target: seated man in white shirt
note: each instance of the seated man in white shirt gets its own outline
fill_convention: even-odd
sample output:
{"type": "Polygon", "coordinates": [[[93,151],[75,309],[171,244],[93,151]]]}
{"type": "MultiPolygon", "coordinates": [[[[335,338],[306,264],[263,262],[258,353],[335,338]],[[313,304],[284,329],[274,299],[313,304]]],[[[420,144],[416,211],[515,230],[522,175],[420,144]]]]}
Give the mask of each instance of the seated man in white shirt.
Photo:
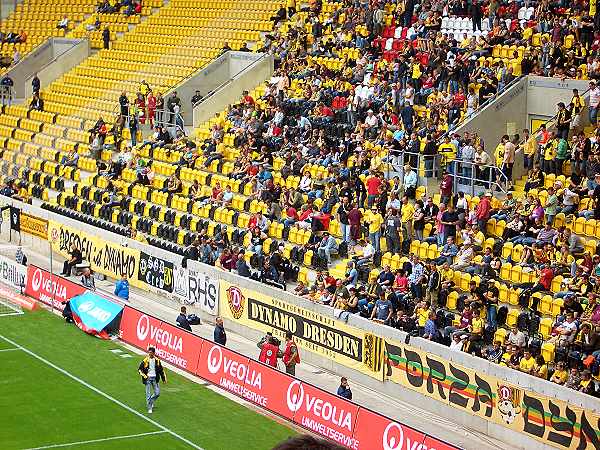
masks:
{"type": "Polygon", "coordinates": [[[375,138],[377,135],[379,127],[379,122],[378,117],[374,115],[373,110],[369,109],[363,125],[367,138],[375,138]]]}
{"type": "Polygon", "coordinates": [[[360,268],[371,263],[373,259],[373,256],[375,252],[375,248],[371,243],[364,240],[360,240],[358,246],[354,249],[360,257],[356,262],[357,268],[360,268]],[[359,254],[362,253],[362,255],[359,254]]]}
{"type": "Polygon", "coordinates": [[[470,241],[465,241],[462,247],[459,251],[455,258],[454,263],[451,267],[454,270],[461,270],[471,265],[474,257],[474,252],[470,241]]]}
{"type": "Polygon", "coordinates": [[[66,31],[68,29],[68,25],[69,21],[67,16],[65,15],[59,22],[56,28],[58,29],[62,29],[66,31]]]}
{"type": "Polygon", "coordinates": [[[573,314],[569,313],[566,317],[565,321],[556,326],[553,332],[558,333],[551,337],[548,341],[560,347],[564,347],[572,343],[576,337],[578,326],[573,314]]]}

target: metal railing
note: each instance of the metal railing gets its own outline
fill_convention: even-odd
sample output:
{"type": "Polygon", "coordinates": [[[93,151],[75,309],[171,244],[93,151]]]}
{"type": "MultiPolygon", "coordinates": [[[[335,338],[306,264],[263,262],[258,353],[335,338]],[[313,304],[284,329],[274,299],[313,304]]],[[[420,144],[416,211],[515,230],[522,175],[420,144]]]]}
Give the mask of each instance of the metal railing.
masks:
{"type": "Polygon", "coordinates": [[[15,98],[15,92],[13,87],[11,86],[7,86],[4,85],[0,86],[0,103],[4,106],[10,106],[15,98]]]}
{"type": "MultiPolygon", "coordinates": [[[[199,106],[213,96],[219,93],[226,88],[228,84],[235,80],[238,77],[245,72],[249,70],[259,63],[266,57],[269,55],[266,54],[261,54],[261,57],[253,61],[247,66],[243,68],[234,74],[211,90],[199,101],[193,105],[193,109],[199,106]]],[[[224,58],[227,52],[220,56],[224,58]]]]}
{"type": "Polygon", "coordinates": [[[463,192],[472,196],[478,194],[480,190],[488,190],[494,192],[500,192],[506,195],[507,189],[512,181],[509,181],[505,174],[497,166],[491,165],[481,165],[471,161],[464,161],[456,159],[449,164],[449,173],[451,173],[453,178],[453,192],[463,192]]]}
{"type": "MultiPolygon", "coordinates": [[[[185,122],[181,110],[178,112],[172,112],[167,109],[155,109],[152,122],[154,126],[165,126],[168,128],[175,128],[175,131],[181,131],[185,133],[185,122]]],[[[129,112],[127,115],[122,115],[120,109],[120,105],[117,105],[113,110],[114,115],[125,119],[124,127],[128,127],[132,116],[129,112]]],[[[144,114],[144,123],[149,125],[150,119],[148,116],[149,109],[145,107],[144,114]]],[[[140,119],[138,114],[138,124],[140,119]]]]}
{"type": "Polygon", "coordinates": [[[416,170],[418,178],[420,177],[419,173],[422,166],[424,169],[424,173],[423,178],[439,178],[443,169],[442,165],[443,159],[443,155],[438,154],[434,155],[425,155],[421,153],[417,153],[402,151],[396,151],[392,150],[381,160],[386,163],[388,167],[388,179],[390,175],[390,168],[392,168],[395,176],[399,176],[402,180],[404,176],[404,166],[409,165],[416,170]]]}

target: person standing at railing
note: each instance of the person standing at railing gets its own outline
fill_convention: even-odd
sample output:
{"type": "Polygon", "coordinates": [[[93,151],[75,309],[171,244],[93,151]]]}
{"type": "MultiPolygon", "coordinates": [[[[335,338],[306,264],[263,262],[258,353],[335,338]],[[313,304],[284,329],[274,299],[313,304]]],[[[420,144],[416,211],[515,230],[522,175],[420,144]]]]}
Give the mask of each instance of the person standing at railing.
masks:
{"type": "Polygon", "coordinates": [[[501,143],[503,146],[502,161],[500,171],[504,175],[503,180],[499,180],[502,182],[505,182],[508,187],[512,182],[512,171],[515,159],[515,151],[516,147],[514,143],[510,139],[508,135],[503,135],[501,143]]]}
{"type": "Polygon", "coordinates": [[[595,126],[597,121],[598,110],[600,103],[600,86],[597,85],[595,81],[590,81],[589,86],[589,109],[588,113],[589,115],[589,120],[592,126],[595,126]]]}
{"type": "Polygon", "coordinates": [[[568,139],[570,129],[571,121],[571,112],[568,110],[563,102],[559,102],[557,106],[558,107],[558,111],[556,115],[556,122],[557,136],[565,138],[563,139],[568,139]]]}
{"type": "Polygon", "coordinates": [[[152,90],[150,90],[147,97],[147,117],[151,128],[154,128],[155,112],[156,112],[157,100],[155,96],[154,95],[152,90]]]}
{"type": "Polygon", "coordinates": [[[551,133],[550,138],[544,145],[543,156],[542,172],[545,174],[553,174],[556,170],[555,165],[555,161],[557,149],[557,145],[553,145],[556,141],[554,133],[551,133]]]}
{"type": "Polygon", "coordinates": [[[167,118],[167,122],[171,124],[175,124],[175,107],[181,108],[181,100],[178,96],[177,92],[175,90],[168,99],[167,102],[167,108],[169,113],[169,117],[167,118]]]}
{"type": "Polygon", "coordinates": [[[534,137],[530,136],[529,129],[525,128],[523,131],[523,142],[522,147],[524,159],[524,167],[526,170],[530,170],[533,168],[535,156],[537,148],[537,142],[534,137]]]}
{"type": "Polygon", "coordinates": [[[585,101],[579,94],[578,89],[573,89],[572,93],[573,93],[568,109],[570,110],[571,116],[571,128],[574,135],[579,133],[582,129],[582,123],[581,114],[585,106],[585,101]]]}
{"type": "Polygon", "coordinates": [[[165,106],[164,99],[161,93],[162,92],[158,92],[156,96],[156,121],[157,125],[162,126],[164,125],[164,110],[165,106]]]}

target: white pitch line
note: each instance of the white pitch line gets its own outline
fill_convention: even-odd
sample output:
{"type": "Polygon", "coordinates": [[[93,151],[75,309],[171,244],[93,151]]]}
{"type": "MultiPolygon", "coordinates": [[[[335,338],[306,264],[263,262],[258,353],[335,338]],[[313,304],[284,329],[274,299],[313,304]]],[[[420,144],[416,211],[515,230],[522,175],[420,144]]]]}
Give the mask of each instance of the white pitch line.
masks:
{"type": "Polygon", "coordinates": [[[50,445],[30,448],[25,450],[40,450],[45,449],[67,447],[86,444],[118,440],[154,435],[168,433],[165,431],[161,430],[159,431],[143,433],[110,437],[106,438],[101,438],[97,439],[74,442],[59,444],[50,445]]]}
{"type": "Polygon", "coordinates": [[[0,338],[33,357],[56,370],[75,381],[102,396],[160,429],[187,444],[191,447],[197,450],[204,450],[204,449],[187,439],[159,423],[153,420],[113,397],[74,375],[69,372],[30,350],[22,346],[10,339],[0,334],[0,338]]]}
{"type": "MultiPolygon", "coordinates": [[[[21,312],[14,312],[10,313],[0,313],[0,317],[6,317],[11,316],[22,315],[25,313],[21,312]]],[[[1,301],[0,303],[1,305],[1,301]]]]}
{"type": "Polygon", "coordinates": [[[0,349],[0,352],[6,352],[15,351],[19,351],[22,349],[18,348],[10,348],[6,349],[0,349]]]}

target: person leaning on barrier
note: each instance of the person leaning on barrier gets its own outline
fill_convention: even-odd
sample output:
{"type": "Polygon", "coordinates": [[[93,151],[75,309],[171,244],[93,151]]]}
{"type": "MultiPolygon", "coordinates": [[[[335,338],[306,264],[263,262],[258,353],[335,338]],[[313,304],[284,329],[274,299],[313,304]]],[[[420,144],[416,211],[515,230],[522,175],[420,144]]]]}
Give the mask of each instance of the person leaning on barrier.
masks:
{"type": "Polygon", "coordinates": [[[94,290],[96,289],[94,276],[90,268],[84,268],[82,272],[81,282],[86,288],[90,290],[94,290]]]}
{"type": "Polygon", "coordinates": [[[348,381],[346,377],[341,377],[340,386],[339,386],[337,391],[337,395],[348,400],[352,400],[352,392],[350,387],[349,386],[348,381]]]}

